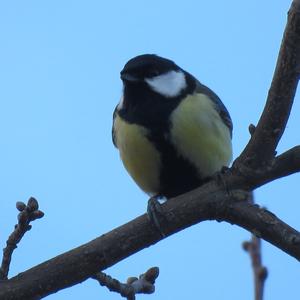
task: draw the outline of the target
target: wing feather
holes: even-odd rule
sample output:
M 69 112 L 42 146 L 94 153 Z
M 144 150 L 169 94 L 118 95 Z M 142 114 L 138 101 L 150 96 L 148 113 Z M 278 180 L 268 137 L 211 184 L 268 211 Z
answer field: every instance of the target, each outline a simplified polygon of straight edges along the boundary
M 229 128 L 231 137 L 232 137 L 233 125 L 230 115 L 228 111 L 223 103 L 219 97 L 210 89 L 206 86 L 202 84 L 197 80 L 196 81 L 196 91 L 197 93 L 201 93 L 206 95 L 214 102 L 216 109 L 219 114 L 221 118 L 228 128 Z
M 112 133 L 112 141 L 115 147 L 118 148 L 116 141 L 116 137 L 115 128 L 114 123 L 115 125 L 115 121 L 117 114 L 117 105 L 116 108 L 114 110 L 113 114 L 113 118 Z

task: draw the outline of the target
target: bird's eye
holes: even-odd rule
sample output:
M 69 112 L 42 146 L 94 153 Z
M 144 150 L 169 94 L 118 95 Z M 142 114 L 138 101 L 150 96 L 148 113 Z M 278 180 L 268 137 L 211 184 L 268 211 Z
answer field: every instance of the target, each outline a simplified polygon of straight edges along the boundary
M 149 70 L 149 75 L 150 77 L 154 77 L 160 75 L 159 71 L 157 70 L 151 70 L 150 72 Z

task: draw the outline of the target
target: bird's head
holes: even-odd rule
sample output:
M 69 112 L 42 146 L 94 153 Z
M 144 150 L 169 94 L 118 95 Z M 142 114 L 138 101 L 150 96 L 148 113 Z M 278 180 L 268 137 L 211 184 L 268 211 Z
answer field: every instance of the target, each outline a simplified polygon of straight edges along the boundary
M 172 61 L 153 54 L 145 54 L 134 57 L 127 62 L 120 74 L 123 82 L 124 86 L 144 86 L 166 98 L 170 98 L 177 97 L 186 89 L 188 85 L 185 71 L 183 70 Z

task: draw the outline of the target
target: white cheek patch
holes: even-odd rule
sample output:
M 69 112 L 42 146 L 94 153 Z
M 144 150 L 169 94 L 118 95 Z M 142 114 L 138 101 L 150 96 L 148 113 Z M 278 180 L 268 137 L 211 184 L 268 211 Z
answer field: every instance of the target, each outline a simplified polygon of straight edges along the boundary
M 180 92 L 187 87 L 186 79 L 185 78 L 185 74 L 181 71 L 170 71 L 166 73 L 152 78 L 146 78 L 145 80 L 152 90 L 166 97 L 174 97 L 179 96 Z

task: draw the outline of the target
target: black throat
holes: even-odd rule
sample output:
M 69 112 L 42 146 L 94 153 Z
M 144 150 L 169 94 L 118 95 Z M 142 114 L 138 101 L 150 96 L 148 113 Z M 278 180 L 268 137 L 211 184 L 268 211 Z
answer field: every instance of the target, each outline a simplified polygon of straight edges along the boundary
M 187 87 L 176 97 L 166 97 L 152 90 L 145 81 L 133 82 L 125 82 L 123 94 L 123 104 L 122 108 L 118 110 L 119 115 L 129 123 L 135 123 L 143 126 L 151 130 L 154 129 L 160 129 L 168 127 L 168 123 L 169 117 L 172 112 L 187 95 L 193 93 L 196 87 L 195 80 L 192 75 L 184 71 L 187 83 Z
M 167 98 L 153 91 L 148 87 L 146 83 L 129 83 L 124 86 L 123 97 L 123 107 L 119 111 L 119 115 L 123 118 L 130 123 L 135 123 L 144 126 L 150 130 L 154 129 L 158 130 L 166 127 L 169 117 L 171 113 L 178 105 L 183 97 Z

